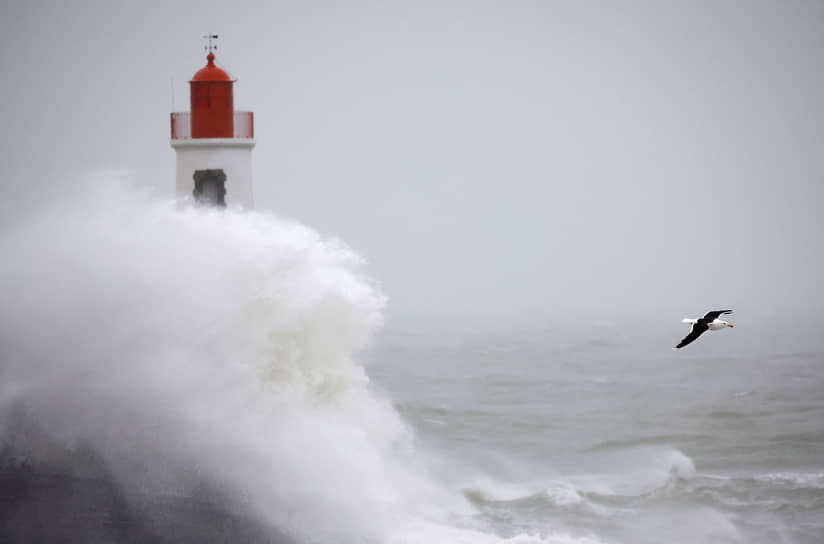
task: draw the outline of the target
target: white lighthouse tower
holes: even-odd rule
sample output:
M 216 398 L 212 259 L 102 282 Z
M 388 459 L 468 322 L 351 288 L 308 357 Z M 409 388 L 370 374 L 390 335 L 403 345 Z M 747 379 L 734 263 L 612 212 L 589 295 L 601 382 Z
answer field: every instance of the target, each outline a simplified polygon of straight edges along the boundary
M 215 65 L 212 41 L 218 35 L 209 35 L 207 65 L 196 72 L 190 81 L 190 112 L 171 112 L 171 146 L 176 152 L 176 193 L 179 201 L 205 205 L 253 208 L 252 173 L 251 164 L 252 150 L 255 145 L 253 112 L 234 110 L 233 95 L 234 80 L 222 69 Z

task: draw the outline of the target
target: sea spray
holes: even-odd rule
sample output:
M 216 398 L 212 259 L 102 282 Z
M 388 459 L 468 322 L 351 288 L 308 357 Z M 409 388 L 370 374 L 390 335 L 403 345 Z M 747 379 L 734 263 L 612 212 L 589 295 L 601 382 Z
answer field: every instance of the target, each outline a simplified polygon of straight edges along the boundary
M 0 240 L 5 262 L 0 274 L 0 411 L 2 447 L 20 458 L 53 465 L 65 452 L 85 448 L 101 458 L 126 494 L 194 496 L 209 489 L 231 499 L 233 505 L 302 540 L 325 542 L 381 541 L 413 520 L 441 511 L 444 497 L 416 461 L 410 433 L 388 401 L 372 391 L 356 353 L 368 345 L 381 323 L 385 298 L 364 272 L 364 261 L 344 245 L 295 222 L 260 213 L 177 208 L 120 179 L 96 179 L 76 187 L 70 198 L 45 204 L 11 225 Z

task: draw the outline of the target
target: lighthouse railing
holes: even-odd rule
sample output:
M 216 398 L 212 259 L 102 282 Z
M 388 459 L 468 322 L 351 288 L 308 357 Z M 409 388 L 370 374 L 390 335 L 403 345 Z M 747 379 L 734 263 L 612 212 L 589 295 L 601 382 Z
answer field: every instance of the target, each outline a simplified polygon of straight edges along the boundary
M 249 139 L 254 138 L 254 117 L 253 112 L 245 111 L 233 111 L 234 117 L 233 121 L 234 129 L 234 138 L 245 138 Z
M 233 138 L 251 139 L 254 138 L 254 113 L 249 111 L 235 111 L 233 114 Z M 171 124 L 171 140 L 181 140 L 192 139 L 191 130 L 191 112 L 172 112 L 170 116 Z

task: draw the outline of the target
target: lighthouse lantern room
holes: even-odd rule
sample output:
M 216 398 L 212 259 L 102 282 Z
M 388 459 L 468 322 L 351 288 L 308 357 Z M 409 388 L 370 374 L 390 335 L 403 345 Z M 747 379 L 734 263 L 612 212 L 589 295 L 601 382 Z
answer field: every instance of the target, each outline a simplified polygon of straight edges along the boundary
M 240 207 L 250 210 L 253 206 L 251 153 L 255 144 L 253 112 L 234 110 L 233 95 L 234 80 L 214 63 L 216 46 L 212 42 L 218 35 L 209 35 L 207 65 L 199 70 L 190 81 L 190 112 L 171 112 L 171 146 L 176 152 L 176 191 L 178 200 L 203 205 Z

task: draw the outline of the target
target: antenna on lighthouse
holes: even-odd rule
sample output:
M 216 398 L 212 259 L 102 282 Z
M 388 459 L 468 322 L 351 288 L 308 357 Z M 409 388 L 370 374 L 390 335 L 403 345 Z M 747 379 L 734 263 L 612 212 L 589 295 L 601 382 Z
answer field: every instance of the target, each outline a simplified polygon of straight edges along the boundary
M 212 39 L 216 40 L 220 37 L 216 34 L 208 34 L 201 37 L 204 39 L 208 39 L 208 46 L 204 44 L 204 49 L 211 53 L 212 51 L 217 49 L 217 44 L 212 45 Z

